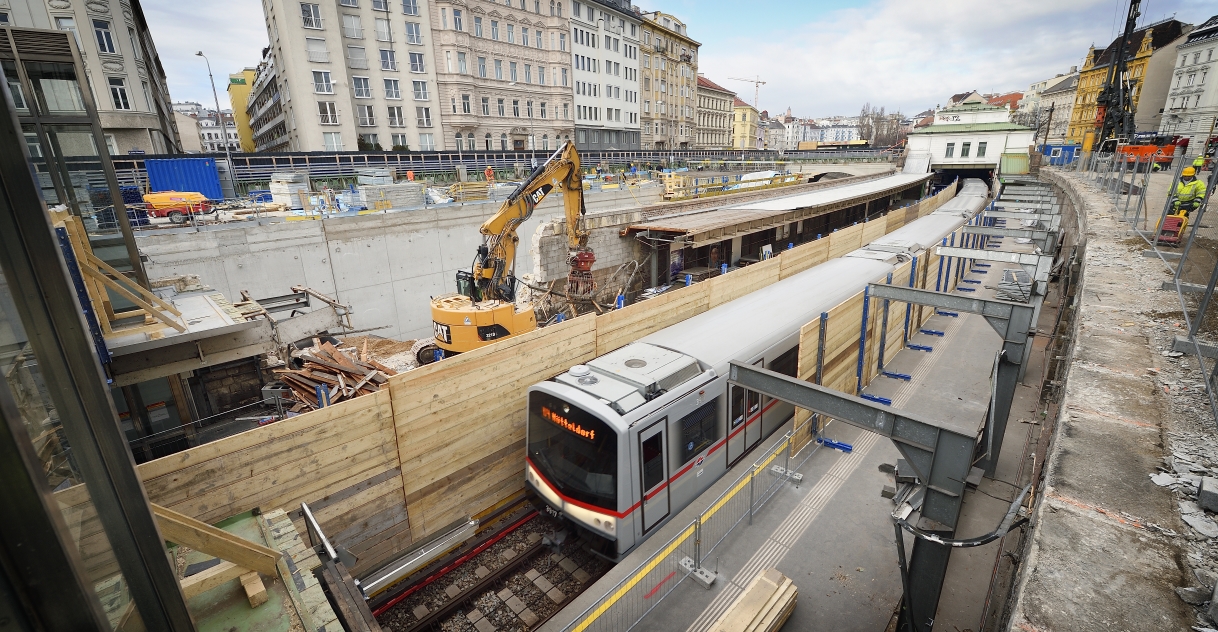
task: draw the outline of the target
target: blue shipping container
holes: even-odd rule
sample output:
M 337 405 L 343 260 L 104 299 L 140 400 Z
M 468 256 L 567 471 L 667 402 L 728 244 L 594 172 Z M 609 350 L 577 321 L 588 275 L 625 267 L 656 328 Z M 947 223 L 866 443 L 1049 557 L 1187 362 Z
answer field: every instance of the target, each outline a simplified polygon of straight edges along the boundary
M 1060 166 L 1072 163 L 1081 153 L 1082 148 L 1078 145 L 1067 145 L 1047 144 L 1041 146 L 1041 153 L 1048 158 L 1048 164 L 1055 166 Z
M 154 159 L 145 161 L 151 192 L 173 191 L 184 192 L 197 192 L 212 200 L 222 200 L 223 196 L 215 158 L 180 158 L 178 159 Z

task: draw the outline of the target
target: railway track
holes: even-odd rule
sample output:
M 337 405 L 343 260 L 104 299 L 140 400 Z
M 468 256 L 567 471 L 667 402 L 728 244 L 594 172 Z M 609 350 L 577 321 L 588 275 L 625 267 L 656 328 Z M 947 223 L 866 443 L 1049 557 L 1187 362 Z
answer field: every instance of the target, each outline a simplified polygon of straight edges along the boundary
M 442 631 L 457 632 L 526 631 L 536 629 L 611 567 L 609 563 L 581 549 L 573 538 L 563 539 L 561 523 L 535 511 L 525 510 L 502 515 L 495 527 L 478 538 L 467 551 L 461 552 L 429 572 L 419 573 L 423 577 L 394 591 L 395 596 L 382 599 L 373 608 L 382 629 L 398 632 Z

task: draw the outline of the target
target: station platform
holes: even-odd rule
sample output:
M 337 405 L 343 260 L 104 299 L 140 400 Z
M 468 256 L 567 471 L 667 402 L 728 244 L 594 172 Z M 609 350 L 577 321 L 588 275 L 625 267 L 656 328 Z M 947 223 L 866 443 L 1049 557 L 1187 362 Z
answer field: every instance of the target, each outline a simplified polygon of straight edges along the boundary
M 891 440 L 840 422 L 830 422 L 821 436 L 854 446 L 849 454 L 812 444 L 791 459 L 788 467 L 804 476 L 801 483 L 786 480 L 755 512 L 750 523 L 741 522 L 702 564 L 719 575 L 708 590 L 680 573 L 669 580 L 681 582 L 658 604 L 643 604 L 649 610 L 634 630 L 706 632 L 758 573 L 773 567 L 792 579 L 799 591 L 798 604 L 785 628 L 792 630 L 882 631 L 893 623 L 902 593 L 893 521 L 894 502 L 881 496 L 882 488 L 897 485 L 892 469 L 900 455 Z M 893 408 L 927 415 L 975 436 L 985 422 L 991 394 L 991 372 L 1003 341 L 982 316 L 962 313 L 954 316 L 936 314 L 920 329 L 944 334 L 914 333 L 908 343 L 933 349 L 929 352 L 906 347 L 886 363 L 885 370 L 911 376 L 910 381 L 880 376 L 863 391 L 892 400 Z M 1038 408 L 1045 340 L 1038 335 L 1012 406 L 995 477 L 967 490 L 955 538 L 970 538 L 992 532 L 1033 474 L 1028 451 L 1039 442 L 1040 427 Z M 935 624 L 936 630 L 975 630 L 998 609 L 987 597 L 1000 580 L 1004 551 L 1016 549 L 1013 535 L 977 548 L 952 550 Z M 541 629 L 559 632 L 680 533 L 732 485 L 754 460 L 747 458 Z M 1022 269 L 1016 264 L 993 263 L 965 274 L 971 292 L 955 292 L 963 297 L 993 299 L 1005 268 Z M 1051 293 L 1040 316 L 1039 330 L 1052 332 L 1056 306 Z M 790 428 L 790 422 L 757 448 L 753 454 L 768 455 Z M 1032 252 L 1032 246 L 1008 239 L 1003 251 Z M 904 533 L 906 551 L 912 550 L 913 535 Z

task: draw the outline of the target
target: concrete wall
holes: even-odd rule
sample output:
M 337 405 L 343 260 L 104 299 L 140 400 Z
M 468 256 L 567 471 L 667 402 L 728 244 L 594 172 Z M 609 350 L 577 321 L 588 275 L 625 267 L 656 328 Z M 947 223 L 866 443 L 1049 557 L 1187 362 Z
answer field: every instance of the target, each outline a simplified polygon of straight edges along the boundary
M 292 285 L 303 284 L 335 297 L 354 308 L 352 323 L 359 329 L 379 328 L 375 335 L 404 340 L 431 336 L 430 297 L 454 291 L 455 271 L 469 268 L 481 239 L 478 227 L 499 208 L 500 201 L 314 221 L 299 221 L 262 225 L 241 223 L 195 232 L 193 228 L 171 229 L 137 236 L 150 278 L 196 273 L 204 283 L 233 298 L 246 289 L 256 298 L 288 294 Z M 663 188 L 656 187 L 588 193 L 584 199 L 591 215 L 657 203 Z M 561 194 L 549 196 L 517 232 L 521 239 L 517 260 L 518 275 L 535 269 L 530 247 L 539 226 L 563 215 Z

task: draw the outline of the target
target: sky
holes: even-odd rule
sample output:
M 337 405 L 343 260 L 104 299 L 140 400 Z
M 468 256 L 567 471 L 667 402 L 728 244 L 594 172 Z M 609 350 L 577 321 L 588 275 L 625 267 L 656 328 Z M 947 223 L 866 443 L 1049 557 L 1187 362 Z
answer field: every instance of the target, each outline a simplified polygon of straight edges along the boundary
M 1001 3 L 972 0 L 934 0 L 928 3 L 905 0 L 797 0 L 751 4 L 742 12 L 739 0 L 635 0 L 645 11 L 661 10 L 687 22 L 689 35 L 701 43 L 698 71 L 754 103 L 754 84 L 730 79 L 760 77 L 759 106 L 776 113 L 791 108 L 796 116 L 855 115 L 865 103 L 910 115 L 946 102 L 952 94 L 967 91 L 1006 92 L 1026 89 L 1029 85 L 1080 65 L 1090 45 L 1105 46 L 1123 29 L 1128 0 L 1007 0 Z M 222 107 L 230 108 L 226 93 L 227 75 L 256 65 L 268 40 L 260 0 L 206 0 L 201 6 L 179 0 L 143 0 L 142 4 L 168 78 L 172 99 L 214 104 L 204 60 L 194 54 L 201 50 L 210 58 Z M 1218 11 L 1214 0 L 1143 0 L 1140 25 L 1173 16 L 1187 23 L 1199 24 Z

